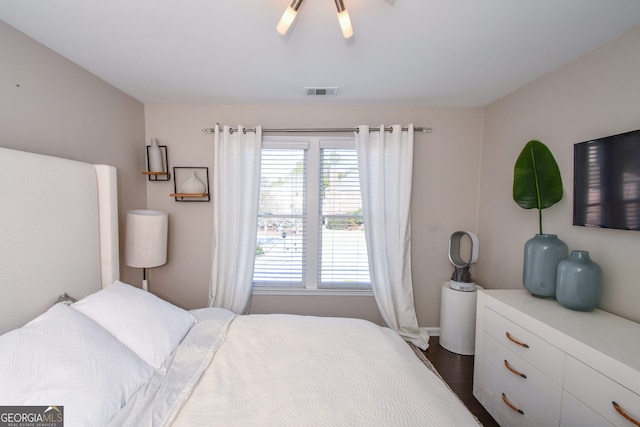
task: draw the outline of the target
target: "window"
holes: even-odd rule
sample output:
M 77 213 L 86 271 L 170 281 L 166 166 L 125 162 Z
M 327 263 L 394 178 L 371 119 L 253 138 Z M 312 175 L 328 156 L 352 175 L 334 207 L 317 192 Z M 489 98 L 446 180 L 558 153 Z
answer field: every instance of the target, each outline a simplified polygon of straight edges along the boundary
M 315 290 L 320 289 L 347 290 L 370 289 L 370 281 L 363 220 L 356 152 L 353 138 L 305 138 L 267 137 L 262 149 L 258 231 L 256 241 L 256 257 L 253 280 L 254 290 L 266 291 L 283 290 Z

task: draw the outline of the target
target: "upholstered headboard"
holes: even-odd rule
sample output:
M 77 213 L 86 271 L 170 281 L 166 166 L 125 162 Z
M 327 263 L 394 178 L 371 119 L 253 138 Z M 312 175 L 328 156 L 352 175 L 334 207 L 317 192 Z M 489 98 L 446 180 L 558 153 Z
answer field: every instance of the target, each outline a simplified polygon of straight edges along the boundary
M 115 167 L 89 164 L 55 157 L 0 148 L 0 334 L 20 326 L 48 309 L 64 291 L 74 298 L 81 298 L 106 286 L 119 278 L 117 191 Z

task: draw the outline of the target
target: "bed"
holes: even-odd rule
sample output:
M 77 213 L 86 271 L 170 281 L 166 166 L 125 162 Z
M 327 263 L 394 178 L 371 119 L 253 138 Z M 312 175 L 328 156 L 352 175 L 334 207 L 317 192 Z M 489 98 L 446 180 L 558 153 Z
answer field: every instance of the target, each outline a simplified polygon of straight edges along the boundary
M 478 422 L 443 382 L 395 332 L 363 320 L 278 314 L 241 316 L 220 308 L 206 308 L 187 311 L 119 280 L 117 185 L 115 168 L 0 148 L 1 205 L 0 212 L 0 294 L 0 415 L 9 408 L 40 408 L 45 417 L 55 413 L 68 426 L 478 426 Z

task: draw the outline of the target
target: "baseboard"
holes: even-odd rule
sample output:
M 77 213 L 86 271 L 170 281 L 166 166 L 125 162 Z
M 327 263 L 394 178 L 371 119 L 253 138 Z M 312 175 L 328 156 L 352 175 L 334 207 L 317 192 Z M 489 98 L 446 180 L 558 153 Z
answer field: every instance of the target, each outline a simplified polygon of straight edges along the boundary
M 440 336 L 440 327 L 420 327 L 421 332 L 422 331 L 426 331 L 427 332 L 429 336 Z

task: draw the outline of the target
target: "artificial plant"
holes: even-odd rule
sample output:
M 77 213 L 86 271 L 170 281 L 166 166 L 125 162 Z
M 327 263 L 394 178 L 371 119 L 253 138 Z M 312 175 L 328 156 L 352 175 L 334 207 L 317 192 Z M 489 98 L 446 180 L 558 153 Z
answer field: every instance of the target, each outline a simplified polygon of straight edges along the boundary
M 525 145 L 516 162 L 514 168 L 513 191 L 513 199 L 519 206 L 525 209 L 538 209 L 539 215 L 539 226 L 540 234 L 543 234 L 542 219 L 542 210 L 552 206 L 563 198 L 563 189 L 560 171 L 557 163 L 553 155 L 547 146 L 538 140 L 531 140 Z

